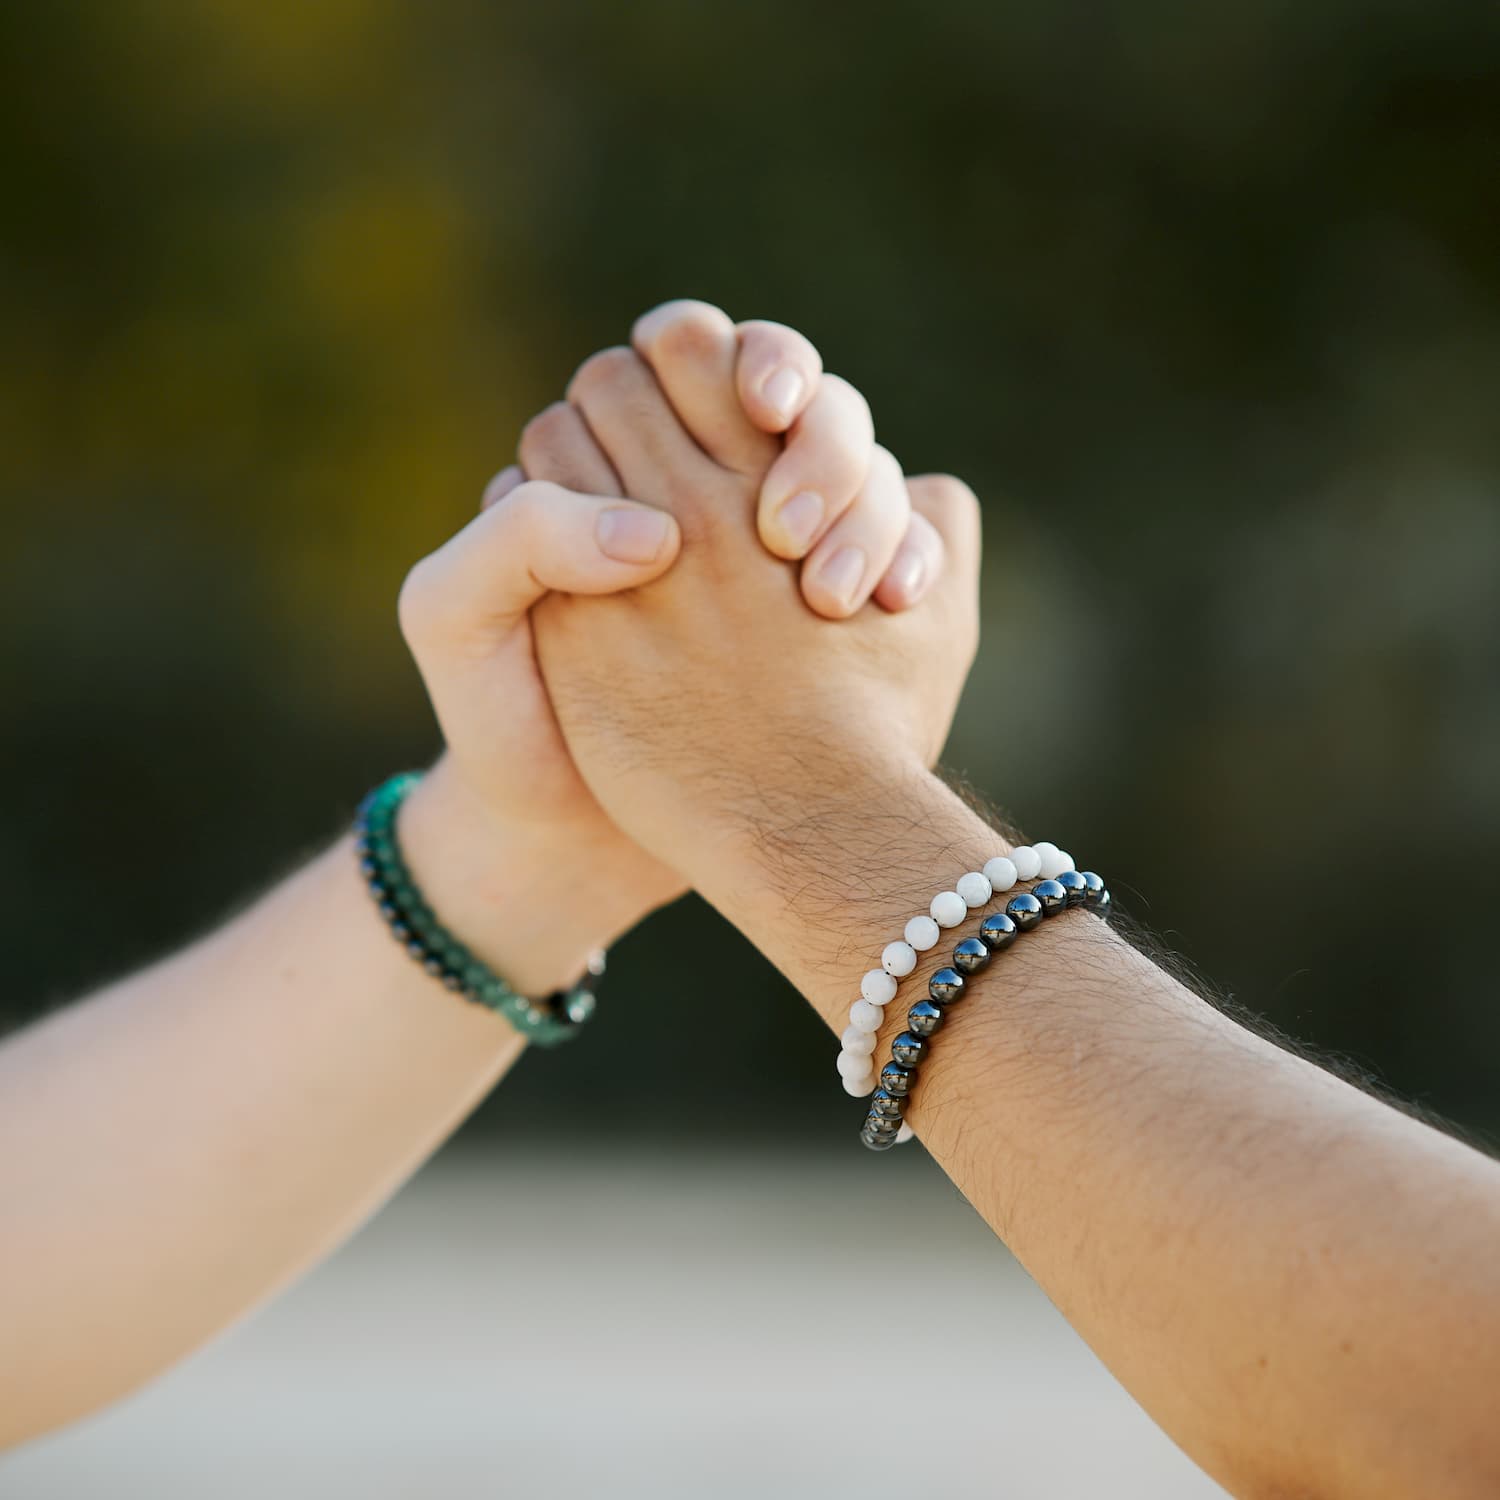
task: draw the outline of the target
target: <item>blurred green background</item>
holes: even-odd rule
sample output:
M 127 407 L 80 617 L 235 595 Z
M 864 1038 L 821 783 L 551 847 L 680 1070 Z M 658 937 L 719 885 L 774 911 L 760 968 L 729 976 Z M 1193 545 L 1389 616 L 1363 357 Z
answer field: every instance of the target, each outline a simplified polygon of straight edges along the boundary
M 1494 171 L 1500 156 L 1500 11 L 1457 3 L 1006 4 L 536 4 L 61 2 L 0 10 L 0 139 L 6 195 L 1 255 L 0 874 L 7 956 L 2 1018 L 13 1024 L 192 935 L 338 830 L 365 786 L 432 753 L 436 736 L 394 623 L 403 571 L 465 519 L 530 413 L 558 395 L 573 366 L 657 300 L 687 294 L 798 325 L 871 397 L 882 437 L 912 469 L 947 468 L 970 478 L 987 506 L 986 638 L 948 759 L 1019 821 L 1108 873 L 1124 902 L 1237 999 L 1474 1128 L 1500 1129 L 1491 914 L 1500 900 L 1500 423 L 1500 284 Z M 478 1124 L 522 1133 L 850 1131 L 825 1033 L 761 960 L 725 963 L 718 918 L 688 903 L 621 945 L 596 1027 L 574 1050 L 530 1060 L 483 1111 Z

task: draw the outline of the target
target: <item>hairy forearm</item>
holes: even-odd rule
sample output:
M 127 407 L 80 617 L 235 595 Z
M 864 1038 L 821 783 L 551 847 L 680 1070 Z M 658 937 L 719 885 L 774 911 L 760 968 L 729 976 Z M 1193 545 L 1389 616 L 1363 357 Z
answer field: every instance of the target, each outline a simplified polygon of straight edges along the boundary
M 1493 1392 L 1500 1384 L 1500 1170 L 1492 1162 L 1234 1025 L 1088 913 L 1077 910 L 1025 936 L 981 974 L 940 1035 L 907 1114 L 924 1144 L 1134 1395 L 1201 1464 L 1241 1495 L 1491 1494 L 1500 1482 L 1500 1445 L 1488 1427 Z M 838 1030 L 865 968 L 935 890 L 1005 847 L 998 834 L 943 786 L 919 773 L 880 772 L 764 816 L 735 861 L 719 854 L 697 879 L 707 895 L 771 956 Z M 892 1005 L 881 1039 L 883 1051 L 961 927 L 929 954 Z
M 386 1198 L 467 1113 L 519 1053 L 523 1043 L 503 1020 L 444 991 L 400 950 L 374 912 L 346 838 L 212 937 L 10 1039 L 0 1051 L 0 1445 L 16 1442 L 84 1413 L 160 1371 L 332 1248 Z M 519 982 L 545 989 L 575 975 L 583 951 L 612 933 L 579 928 L 602 914 L 559 899 L 553 885 L 579 876 L 519 850 L 498 867 L 464 832 L 470 813 L 435 784 L 416 793 L 403 829 L 418 878 L 436 883 L 436 909 L 465 906 L 464 936 L 493 962 L 520 966 Z

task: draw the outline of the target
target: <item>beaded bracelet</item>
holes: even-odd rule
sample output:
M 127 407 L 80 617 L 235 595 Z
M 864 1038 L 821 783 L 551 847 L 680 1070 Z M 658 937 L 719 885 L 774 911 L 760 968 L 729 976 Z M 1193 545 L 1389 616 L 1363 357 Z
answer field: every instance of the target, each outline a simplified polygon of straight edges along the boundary
M 572 1038 L 594 1011 L 596 1001 L 593 986 L 604 967 L 603 953 L 592 955 L 586 975 L 573 987 L 535 1001 L 519 994 L 440 924 L 411 877 L 400 850 L 395 827 L 400 804 L 422 778 L 416 773 L 400 773 L 377 787 L 362 801 L 355 820 L 356 846 L 360 870 L 383 918 L 410 956 L 447 988 L 501 1015 L 536 1046 L 551 1046 Z
M 837 1066 L 846 1092 L 857 1097 L 870 1094 L 875 1085 L 872 1056 L 884 1007 L 897 995 L 899 980 L 915 970 L 918 952 L 930 950 L 939 940 L 942 929 L 958 925 L 971 908 L 983 906 L 992 896 L 1012 890 L 1018 882 L 1057 876 L 1074 867 L 1072 858 L 1050 841 L 1017 847 L 986 862 L 981 871 L 972 871 L 959 878 L 953 889 L 936 894 L 927 914 L 914 917 L 905 925 L 904 939 L 891 942 L 881 953 L 881 968 L 868 971 L 861 980 L 861 998 L 850 1007 L 848 1028 L 843 1032 Z
M 960 939 L 952 953 L 952 966 L 938 969 L 929 980 L 928 999 L 913 1004 L 907 1015 L 908 1029 L 896 1037 L 891 1046 L 891 1059 L 881 1071 L 859 1138 L 868 1149 L 882 1151 L 912 1135 L 903 1115 L 920 1066 L 926 1061 L 932 1038 L 944 1023 L 948 1008 L 962 998 L 969 978 L 986 968 L 996 954 L 1010 947 L 1020 934 L 1036 928 L 1046 919 L 1072 907 L 1084 907 L 1107 919 L 1113 902 L 1102 878 L 1095 873 L 1069 869 L 1009 899 L 1003 911 L 992 913 L 981 923 L 977 937 Z

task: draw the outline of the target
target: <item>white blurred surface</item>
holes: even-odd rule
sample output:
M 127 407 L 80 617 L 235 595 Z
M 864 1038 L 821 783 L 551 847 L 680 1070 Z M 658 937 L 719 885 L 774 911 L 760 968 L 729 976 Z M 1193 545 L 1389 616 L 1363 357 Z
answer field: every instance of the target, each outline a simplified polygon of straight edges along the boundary
M 502 1149 L 442 1156 L 330 1263 L 218 1343 L 124 1406 L 0 1461 L 3 1500 L 247 1500 L 251 1497 L 395 1500 L 476 1494 L 558 1497 L 740 1497 L 831 1500 L 887 1491 L 929 1497 L 1108 1497 L 1113 1500 L 1197 1500 L 1220 1495 L 1133 1404 L 928 1160 L 714 1154 L 527 1157 Z

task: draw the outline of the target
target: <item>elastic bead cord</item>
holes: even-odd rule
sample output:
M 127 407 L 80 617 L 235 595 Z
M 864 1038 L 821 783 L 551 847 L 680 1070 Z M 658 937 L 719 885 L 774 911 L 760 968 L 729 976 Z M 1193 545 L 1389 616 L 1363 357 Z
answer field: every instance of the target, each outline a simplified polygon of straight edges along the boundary
M 399 773 L 375 789 L 361 803 L 354 825 L 360 871 L 383 919 L 413 960 L 448 989 L 502 1016 L 535 1045 L 550 1046 L 572 1038 L 593 1012 L 596 1002 L 593 986 L 604 967 L 603 954 L 594 955 L 584 978 L 575 986 L 535 1001 L 519 994 L 443 926 L 423 898 L 404 861 L 396 835 L 396 819 L 400 805 L 422 778 L 416 773 Z
M 892 1041 L 890 1060 L 882 1067 L 860 1135 L 861 1143 L 879 1152 L 912 1137 L 903 1115 L 919 1071 L 929 1058 L 934 1037 L 944 1023 L 949 1009 L 963 998 L 971 978 L 986 969 L 995 956 L 1011 946 L 1020 936 L 1067 909 L 1081 907 L 1107 918 L 1112 908 L 1111 897 L 1101 877 L 1069 868 L 1010 898 L 1003 911 L 992 913 L 982 921 L 977 936 L 962 938 L 952 950 L 951 965 L 939 969 L 929 978 L 928 998 L 913 1005 L 907 1013 L 908 1028 Z
M 993 896 L 1011 891 L 1018 883 L 1057 876 L 1073 869 L 1073 858 L 1050 841 L 1016 847 L 1008 855 L 992 857 L 981 869 L 961 875 L 952 890 L 940 892 L 932 899 L 928 913 L 912 917 L 906 924 L 902 939 L 887 944 L 881 955 L 881 967 L 865 973 L 860 983 L 861 998 L 851 1006 L 848 1026 L 843 1033 L 837 1066 L 845 1092 L 857 1097 L 869 1095 L 877 1084 L 871 1058 L 884 1007 L 896 996 L 900 980 L 915 971 L 919 955 L 939 943 L 943 929 L 958 926 L 971 911 L 987 904 Z M 867 1059 L 869 1066 L 859 1067 L 859 1058 Z

